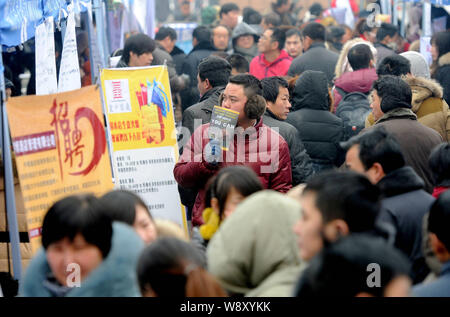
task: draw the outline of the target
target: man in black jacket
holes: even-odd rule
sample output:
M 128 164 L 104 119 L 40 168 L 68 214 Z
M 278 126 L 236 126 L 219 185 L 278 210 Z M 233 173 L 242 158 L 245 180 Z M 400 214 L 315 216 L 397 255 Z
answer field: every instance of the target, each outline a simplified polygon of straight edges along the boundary
M 180 48 L 176 46 L 177 34 L 174 28 L 168 27 L 161 27 L 156 34 L 155 37 L 156 42 L 168 52 L 171 56 L 175 65 L 176 73 L 181 76 L 182 72 L 181 71 L 183 62 L 186 57 L 186 55 Z
M 304 54 L 298 57 L 293 60 L 288 72 L 288 76 L 294 77 L 308 70 L 321 71 L 326 74 L 330 86 L 335 75 L 334 72 L 339 55 L 326 49 L 325 46 L 325 35 L 326 31 L 324 26 L 319 23 L 311 22 L 302 31 L 303 38 L 302 42 L 304 51 Z
M 266 100 L 267 106 L 263 119 L 263 123 L 269 127 L 278 129 L 277 132 L 284 138 L 288 145 L 290 153 L 292 168 L 292 182 L 293 186 L 306 182 L 309 177 L 313 174 L 312 164 L 299 135 L 298 130 L 290 124 L 284 121 L 286 119 L 291 107 L 289 100 L 288 84 L 286 80 L 280 77 L 267 77 L 261 81 L 263 88 L 263 96 Z
M 383 128 L 378 128 L 354 137 L 341 145 L 347 150 L 346 159 L 346 166 L 350 169 L 365 175 L 380 189 L 382 196 L 382 207 L 378 221 L 390 224 L 396 229 L 396 233 L 394 245 L 408 256 L 412 264 L 412 276 L 414 283 L 421 282 L 429 272 L 422 249 L 422 227 L 423 219 L 435 199 L 424 190 L 425 183 L 410 166 L 406 166 L 404 157 L 399 144 L 396 139 Z
M 211 41 L 211 33 L 210 29 L 204 26 L 199 26 L 193 30 L 193 48 L 184 61 L 182 68 L 182 73 L 187 74 L 190 79 L 190 86 L 181 92 L 182 104 L 183 110 L 198 102 L 199 92 L 197 86 L 197 68 L 201 61 L 212 54 L 215 50 L 215 49 Z
M 188 128 L 191 135 L 194 131 L 196 127 L 194 120 L 198 120 L 197 126 L 199 126 L 210 122 L 213 107 L 218 105 L 219 96 L 223 91 L 228 82 L 231 75 L 231 65 L 224 59 L 215 56 L 211 56 L 204 59 L 198 66 L 198 88 L 200 95 L 200 99 L 198 103 L 189 107 L 184 112 L 182 122 L 183 127 Z

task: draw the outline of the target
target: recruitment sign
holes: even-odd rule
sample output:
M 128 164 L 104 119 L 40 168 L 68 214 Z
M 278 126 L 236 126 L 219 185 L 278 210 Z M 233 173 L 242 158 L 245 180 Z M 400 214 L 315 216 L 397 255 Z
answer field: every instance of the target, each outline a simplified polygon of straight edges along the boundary
M 174 118 L 167 67 L 163 66 L 154 67 L 106 69 L 102 71 L 101 78 L 113 152 L 113 164 L 116 182 L 116 187 L 133 191 L 143 198 L 154 217 L 172 220 L 187 230 L 185 211 L 180 201 L 177 184 L 174 178 L 173 169 L 178 157 L 178 150 Z
M 113 188 L 110 163 L 106 140 L 101 102 L 99 90 L 94 86 L 89 86 L 81 89 L 65 93 L 41 96 L 25 96 L 8 99 L 7 110 L 12 140 L 27 219 L 30 240 L 34 252 L 40 245 L 40 239 L 43 217 L 50 206 L 56 201 L 62 197 L 83 192 L 101 195 Z

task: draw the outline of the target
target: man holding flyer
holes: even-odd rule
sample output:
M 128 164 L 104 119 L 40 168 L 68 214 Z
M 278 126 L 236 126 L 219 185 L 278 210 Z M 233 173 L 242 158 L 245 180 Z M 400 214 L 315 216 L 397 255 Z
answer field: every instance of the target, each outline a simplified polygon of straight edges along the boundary
M 214 124 L 206 124 L 195 130 L 174 169 L 175 180 L 183 187 L 199 189 L 193 211 L 193 225 L 197 226 L 203 223 L 201 216 L 204 203 L 205 187 L 209 179 L 217 173 L 223 167 L 234 165 L 245 165 L 253 169 L 259 177 L 264 187 L 281 192 L 287 192 L 292 186 L 291 163 L 288 145 L 282 137 L 275 131 L 263 124 L 262 118 L 267 104 L 262 96 L 262 87 L 260 82 L 256 77 L 246 74 L 232 76 L 219 102 L 221 108 L 216 110 L 217 114 Z M 233 123 L 233 113 L 237 114 L 236 127 L 230 127 Z M 226 130 L 226 137 L 222 136 Z

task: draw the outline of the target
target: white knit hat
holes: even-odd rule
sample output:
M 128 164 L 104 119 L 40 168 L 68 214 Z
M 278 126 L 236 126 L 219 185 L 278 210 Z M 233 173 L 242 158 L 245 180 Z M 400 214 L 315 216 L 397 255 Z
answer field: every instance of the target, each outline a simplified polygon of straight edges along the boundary
M 426 60 L 420 53 L 413 51 L 408 51 L 406 52 L 400 54 L 400 55 L 406 58 L 410 61 L 411 65 L 411 74 L 416 77 L 423 77 L 429 79 L 430 79 L 430 70 Z

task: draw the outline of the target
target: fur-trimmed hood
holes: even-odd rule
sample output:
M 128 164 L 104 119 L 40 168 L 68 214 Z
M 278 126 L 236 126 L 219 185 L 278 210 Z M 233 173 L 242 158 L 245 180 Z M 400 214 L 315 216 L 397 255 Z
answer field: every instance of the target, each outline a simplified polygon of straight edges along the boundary
M 450 52 L 449 52 L 445 54 L 440 57 L 438 61 L 439 66 L 450 65 Z
M 441 99 L 443 98 L 443 89 L 440 84 L 436 81 L 431 79 L 427 79 L 422 77 L 413 77 L 407 76 L 405 80 L 411 88 L 412 92 L 412 109 L 415 114 L 418 111 L 422 103 L 427 99 L 431 97 L 435 97 Z

